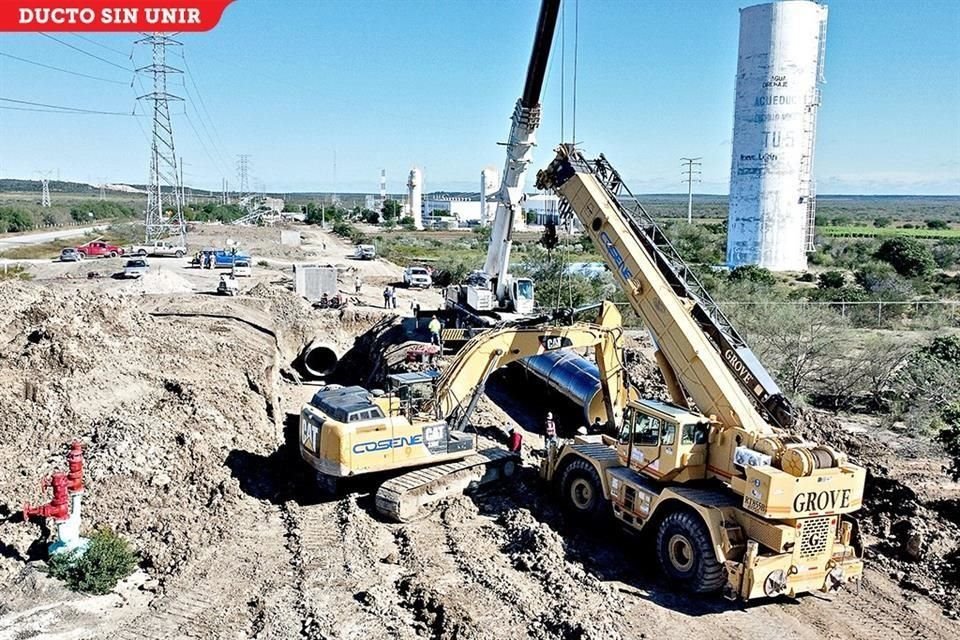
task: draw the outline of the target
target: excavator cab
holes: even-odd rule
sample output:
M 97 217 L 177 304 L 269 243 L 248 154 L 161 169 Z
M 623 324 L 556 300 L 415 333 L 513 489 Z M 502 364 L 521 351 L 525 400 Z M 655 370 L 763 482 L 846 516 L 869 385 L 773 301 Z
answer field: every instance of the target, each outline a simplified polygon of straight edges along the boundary
M 707 449 L 710 421 L 705 417 L 673 404 L 650 400 L 644 400 L 629 404 L 625 411 L 619 434 L 617 450 L 621 463 L 640 473 L 658 480 L 673 481 L 686 481 L 705 477 Z
M 392 374 L 387 377 L 387 385 L 390 395 L 396 398 L 400 414 L 408 417 L 425 414 L 425 409 L 429 406 L 436 392 L 437 372 L 424 372 L 420 373 L 408 373 Z

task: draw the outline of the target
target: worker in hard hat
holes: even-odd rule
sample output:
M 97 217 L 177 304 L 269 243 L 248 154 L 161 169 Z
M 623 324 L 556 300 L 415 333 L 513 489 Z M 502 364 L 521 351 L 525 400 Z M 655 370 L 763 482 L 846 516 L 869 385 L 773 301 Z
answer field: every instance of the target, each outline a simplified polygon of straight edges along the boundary
M 547 412 L 544 427 L 544 432 L 545 438 L 549 444 L 555 445 L 557 441 L 557 431 L 552 412 Z
M 428 327 L 430 335 L 431 344 L 440 345 L 440 333 L 442 326 L 436 315 L 433 315 Z

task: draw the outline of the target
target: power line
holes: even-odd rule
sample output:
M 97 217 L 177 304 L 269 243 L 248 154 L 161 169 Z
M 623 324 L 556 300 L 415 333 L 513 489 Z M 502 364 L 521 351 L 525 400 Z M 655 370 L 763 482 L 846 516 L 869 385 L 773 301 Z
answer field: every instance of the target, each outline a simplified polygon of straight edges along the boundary
M 106 59 L 91 53 L 46 33 L 41 32 L 40 35 L 59 43 L 67 47 L 90 57 L 98 60 L 127 72 L 133 72 L 134 70 L 128 67 L 122 66 Z
M 97 76 L 90 75 L 38 62 L 30 60 L 9 54 L 0 52 L 0 56 L 16 60 L 25 63 L 77 76 L 115 84 L 124 85 L 128 83 Z
M 58 110 L 57 112 L 109 115 L 124 116 L 130 116 L 134 115 L 123 112 L 112 112 L 54 105 L 14 99 L 0 97 L 0 101 L 37 107 L 42 107 L 53 110 Z
M 201 125 L 206 129 L 203 121 L 205 116 L 213 132 L 212 137 L 207 130 L 208 139 L 209 138 L 215 151 L 224 165 L 228 164 L 223 153 L 223 143 L 215 124 L 215 120 L 211 117 L 204 100 L 198 84 L 185 56 L 185 51 L 180 51 L 186 73 L 194 87 L 199 102 L 202 110 L 202 114 L 199 110 L 197 114 L 201 121 Z M 189 90 L 184 82 L 184 88 L 190 96 Z
M 90 43 L 94 45 L 122 56 L 125 58 L 130 58 L 128 53 L 103 44 L 92 39 L 77 33 L 71 33 L 70 35 Z

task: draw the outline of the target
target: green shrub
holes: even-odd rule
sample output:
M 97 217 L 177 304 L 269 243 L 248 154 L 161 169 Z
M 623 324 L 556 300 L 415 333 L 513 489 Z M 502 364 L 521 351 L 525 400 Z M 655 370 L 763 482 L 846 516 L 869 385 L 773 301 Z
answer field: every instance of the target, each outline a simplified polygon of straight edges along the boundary
M 18 232 L 30 230 L 34 227 L 34 221 L 30 212 L 16 207 L 0 207 L 0 233 L 5 232 Z
M 886 217 L 879 217 L 875 218 L 873 223 L 875 227 L 879 228 L 888 227 L 891 223 L 891 219 Z
M 937 230 L 942 230 L 950 228 L 946 221 L 938 219 L 932 219 L 930 220 L 926 220 L 925 223 L 928 229 Z
M 768 270 L 762 267 L 755 265 L 742 265 L 731 270 L 728 277 L 731 281 L 738 282 L 749 282 L 771 286 L 775 284 L 776 280 L 773 274 Z
M 876 252 L 875 257 L 889 264 L 901 275 L 907 277 L 925 276 L 934 270 L 936 266 L 933 256 L 929 248 L 920 241 L 914 238 L 904 237 L 894 237 L 884 241 Z
M 826 271 L 818 275 L 818 287 L 822 289 L 841 289 L 845 284 L 845 277 L 843 273 L 839 271 Z
M 76 552 L 53 556 L 48 563 L 49 573 L 53 576 L 64 581 L 72 590 L 101 595 L 110 592 L 119 581 L 132 573 L 137 563 L 136 555 L 127 542 L 111 530 L 105 528 L 96 530 L 91 537 L 89 545 L 84 554 L 79 556 Z

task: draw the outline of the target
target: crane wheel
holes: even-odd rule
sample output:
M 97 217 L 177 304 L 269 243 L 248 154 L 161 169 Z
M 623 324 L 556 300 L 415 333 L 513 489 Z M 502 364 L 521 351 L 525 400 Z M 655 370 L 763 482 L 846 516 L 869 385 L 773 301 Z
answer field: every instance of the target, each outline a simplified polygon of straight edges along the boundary
M 602 513 L 605 503 L 601 481 L 594 466 L 583 459 L 577 459 L 570 463 L 563 471 L 560 481 L 563 503 L 568 513 L 581 520 L 586 521 Z
M 666 516 L 660 523 L 656 536 L 656 547 L 658 559 L 663 571 L 670 580 L 678 582 L 687 590 L 697 593 L 717 592 L 726 582 L 726 573 L 722 564 L 717 560 L 709 532 L 702 518 L 696 513 L 685 511 L 676 511 Z
M 138 251 L 137 255 L 142 258 L 145 258 L 147 255 L 147 251 L 143 249 L 142 249 Z

